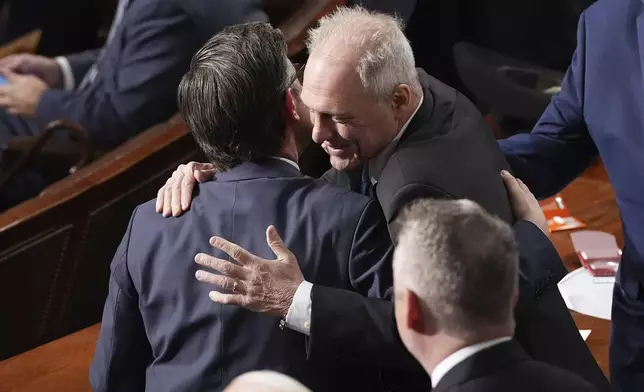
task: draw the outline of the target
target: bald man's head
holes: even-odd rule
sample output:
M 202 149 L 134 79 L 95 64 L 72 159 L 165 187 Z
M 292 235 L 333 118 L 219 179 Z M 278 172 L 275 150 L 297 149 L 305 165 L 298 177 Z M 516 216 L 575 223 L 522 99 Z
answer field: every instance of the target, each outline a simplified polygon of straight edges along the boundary
M 255 371 L 243 374 L 235 378 L 226 388 L 223 392 L 311 392 L 309 389 L 297 381 L 283 374 L 271 371 Z

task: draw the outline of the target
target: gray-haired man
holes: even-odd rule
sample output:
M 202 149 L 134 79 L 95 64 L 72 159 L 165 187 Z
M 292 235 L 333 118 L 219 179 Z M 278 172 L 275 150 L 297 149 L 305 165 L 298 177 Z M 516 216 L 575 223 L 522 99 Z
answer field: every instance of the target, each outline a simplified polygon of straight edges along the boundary
M 399 333 L 406 347 L 431 376 L 434 391 L 471 392 L 495 392 L 514 391 L 533 392 L 596 391 L 593 386 L 578 376 L 558 368 L 532 360 L 518 343 L 512 339 L 515 325 L 513 311 L 518 291 L 518 248 L 511 228 L 499 219 L 491 216 L 475 203 L 467 200 L 445 201 L 422 199 L 410 204 L 400 219 L 402 227 L 394 258 L 395 314 Z

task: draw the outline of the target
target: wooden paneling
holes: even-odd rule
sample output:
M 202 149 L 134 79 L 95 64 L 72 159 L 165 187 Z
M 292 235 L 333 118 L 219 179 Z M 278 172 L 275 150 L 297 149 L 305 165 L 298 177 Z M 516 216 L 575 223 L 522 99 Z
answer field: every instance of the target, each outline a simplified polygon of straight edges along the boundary
M 96 325 L 0 363 L 0 391 L 7 392 L 19 391 L 24 392 L 68 391 L 73 392 L 89 391 L 88 370 L 100 327 Z M 590 229 L 604 230 L 617 235 L 621 245 L 621 231 L 619 215 L 612 190 L 601 167 L 596 167 L 570 185 L 563 193 L 566 202 L 574 215 L 588 223 Z M 593 354 L 604 372 L 608 376 L 608 349 L 609 321 L 573 313 L 574 318 L 579 328 L 592 330 L 587 342 Z M 572 270 L 581 267 L 575 256 L 567 231 L 552 234 L 553 241 L 564 259 L 568 268 Z

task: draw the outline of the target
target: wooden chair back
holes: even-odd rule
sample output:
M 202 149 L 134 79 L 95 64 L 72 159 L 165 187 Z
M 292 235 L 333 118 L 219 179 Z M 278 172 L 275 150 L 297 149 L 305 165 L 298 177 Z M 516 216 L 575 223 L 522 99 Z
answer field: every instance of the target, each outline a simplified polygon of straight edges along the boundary
M 204 160 L 185 124 L 176 116 L 168 122 L 152 128 L 68 177 L 47 188 L 40 197 L 28 201 L 0 215 L 0 310 L 3 320 L 0 324 L 0 360 L 27 350 L 100 321 L 107 290 L 111 260 L 126 228 L 133 209 L 138 205 L 152 198 L 178 165 L 191 160 Z M 285 31 L 293 48 L 303 47 L 303 36 L 307 27 L 312 25 L 320 13 L 339 2 L 323 0 L 308 0 L 295 9 L 300 17 L 293 19 L 287 14 L 281 26 Z
M 191 160 L 202 159 L 191 136 L 182 122 L 174 117 L 170 122 L 154 127 L 71 176 L 51 186 L 39 197 L 28 201 L 0 215 L 0 314 L 4 315 L 0 327 L 0 359 L 16 354 L 58 337 L 95 323 L 100 320 L 106 294 L 111 259 L 120 241 L 134 206 L 152 198 L 179 164 Z

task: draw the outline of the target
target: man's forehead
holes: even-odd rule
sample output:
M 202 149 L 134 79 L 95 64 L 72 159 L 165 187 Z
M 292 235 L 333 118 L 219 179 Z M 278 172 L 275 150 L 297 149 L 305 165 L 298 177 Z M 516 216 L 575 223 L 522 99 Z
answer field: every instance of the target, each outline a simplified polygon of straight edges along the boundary
M 342 114 L 353 101 L 360 98 L 363 89 L 358 77 L 354 67 L 336 57 L 324 56 L 326 57 L 311 58 L 307 64 L 304 73 L 304 78 L 302 94 L 302 99 L 305 104 L 315 111 L 336 115 Z

